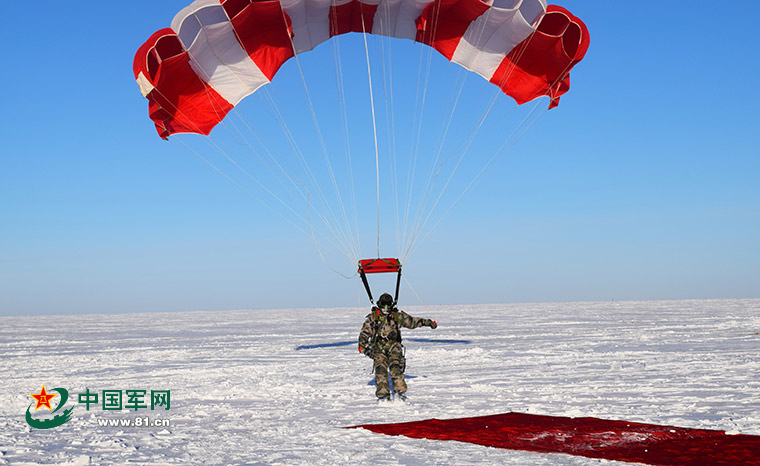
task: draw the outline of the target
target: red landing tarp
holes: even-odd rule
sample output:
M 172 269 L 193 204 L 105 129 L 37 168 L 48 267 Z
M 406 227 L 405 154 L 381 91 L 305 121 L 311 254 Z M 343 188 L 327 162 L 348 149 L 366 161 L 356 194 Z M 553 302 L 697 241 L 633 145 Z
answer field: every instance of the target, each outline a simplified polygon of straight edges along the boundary
M 406 423 L 351 426 L 379 433 L 437 440 L 453 440 L 506 449 L 524 450 L 545 453 L 562 453 L 593 458 L 658 465 L 677 466 L 719 466 L 760 465 L 760 436 L 746 435 L 728 435 L 722 431 L 693 429 L 591 418 L 571 418 L 512 413 L 479 417 L 443 420 L 433 419 Z

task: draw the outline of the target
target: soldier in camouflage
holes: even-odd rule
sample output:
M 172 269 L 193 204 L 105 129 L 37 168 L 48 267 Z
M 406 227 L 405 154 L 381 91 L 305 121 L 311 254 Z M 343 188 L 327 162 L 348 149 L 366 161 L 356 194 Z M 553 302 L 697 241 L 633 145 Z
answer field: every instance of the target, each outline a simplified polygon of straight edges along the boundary
M 378 298 L 377 307 L 373 306 L 371 313 L 367 316 L 360 333 L 358 341 L 359 351 L 374 360 L 374 365 L 376 388 L 376 396 L 381 400 L 390 400 L 390 388 L 388 380 L 388 372 L 392 380 L 394 392 L 400 399 L 405 400 L 407 388 L 404 376 L 405 362 L 403 347 L 401 343 L 400 326 L 412 329 L 427 325 L 435 330 L 437 323 L 432 320 L 413 317 L 395 307 L 392 296 L 386 292 Z

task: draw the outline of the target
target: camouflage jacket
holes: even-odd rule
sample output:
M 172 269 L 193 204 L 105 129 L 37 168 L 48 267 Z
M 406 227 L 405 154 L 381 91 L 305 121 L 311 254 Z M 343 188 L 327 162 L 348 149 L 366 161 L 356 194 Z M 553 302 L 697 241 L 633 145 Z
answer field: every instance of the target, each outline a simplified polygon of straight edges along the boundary
M 382 314 L 379 309 L 373 307 L 371 313 L 367 315 L 359 336 L 358 342 L 359 348 L 367 348 L 371 347 L 376 352 L 390 346 L 390 343 L 397 342 L 401 343 L 400 327 L 412 329 L 424 326 L 432 326 L 433 320 L 413 317 L 403 311 L 394 308 L 390 314 L 386 315 Z

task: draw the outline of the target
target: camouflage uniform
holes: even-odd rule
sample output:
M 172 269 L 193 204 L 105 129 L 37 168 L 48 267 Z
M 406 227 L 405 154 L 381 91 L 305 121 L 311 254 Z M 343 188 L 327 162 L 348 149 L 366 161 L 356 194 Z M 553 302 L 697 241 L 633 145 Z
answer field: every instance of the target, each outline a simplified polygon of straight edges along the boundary
M 390 373 L 394 390 L 397 395 L 405 394 L 407 387 L 404 377 L 405 365 L 404 349 L 401 343 L 400 326 L 412 329 L 424 326 L 435 328 L 437 324 L 432 320 L 413 317 L 395 308 L 387 314 L 383 314 L 377 307 L 373 307 L 371 313 L 367 316 L 360 333 L 358 343 L 360 352 L 374 359 L 374 366 L 377 398 L 384 398 L 390 395 L 390 387 L 388 381 L 388 373 Z

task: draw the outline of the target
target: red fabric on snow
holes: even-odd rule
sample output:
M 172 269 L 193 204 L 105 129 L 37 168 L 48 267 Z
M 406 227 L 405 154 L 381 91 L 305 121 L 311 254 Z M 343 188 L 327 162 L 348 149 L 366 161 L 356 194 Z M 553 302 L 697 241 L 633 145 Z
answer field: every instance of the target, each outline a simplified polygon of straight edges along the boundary
M 545 453 L 562 453 L 593 458 L 641 463 L 653 465 L 684 466 L 710 465 L 715 466 L 760 465 L 760 436 L 746 435 L 728 435 L 723 431 L 692 429 L 592 418 L 573 418 L 535 415 L 516 413 L 509 413 L 482 417 L 441 420 L 436 419 L 394 424 L 370 424 L 351 427 L 362 428 L 378 433 L 436 440 L 454 440 L 499 448 L 531 451 Z

